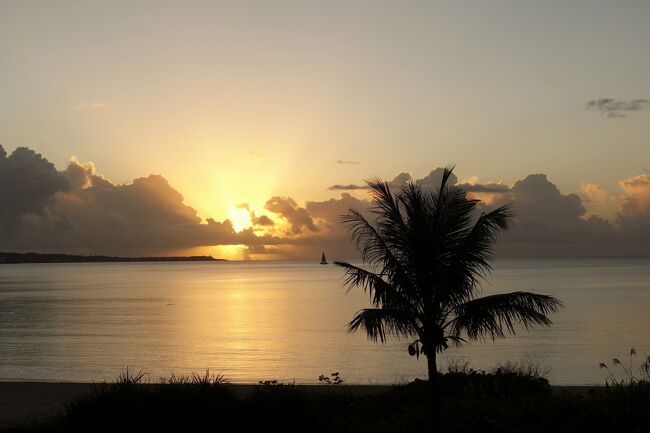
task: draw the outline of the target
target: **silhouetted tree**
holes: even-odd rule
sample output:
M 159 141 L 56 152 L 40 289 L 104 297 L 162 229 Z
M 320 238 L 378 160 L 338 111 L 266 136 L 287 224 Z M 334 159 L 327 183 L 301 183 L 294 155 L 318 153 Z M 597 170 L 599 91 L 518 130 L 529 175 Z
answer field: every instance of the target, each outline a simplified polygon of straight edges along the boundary
M 343 261 L 334 263 L 346 269 L 345 283 L 349 290 L 357 285 L 370 294 L 373 308 L 361 309 L 347 326 L 352 333 L 363 328 L 370 339 L 384 343 L 389 335 L 415 339 L 408 347 L 410 355 L 426 355 L 431 395 L 433 424 L 436 429 L 440 412 L 440 396 L 436 355 L 450 346 L 473 340 L 493 339 L 514 333 L 517 323 L 527 329 L 534 325 L 551 325 L 548 315 L 562 305 L 555 297 L 525 292 L 504 293 L 480 297 L 480 282 L 490 273 L 494 242 L 498 234 L 509 229 L 512 217 L 511 209 L 507 205 L 479 215 L 476 208 L 480 201 L 469 198 L 462 188 L 448 184 L 453 168 L 446 168 L 437 191 L 425 191 L 418 184 L 408 183 L 396 194 L 392 193 L 387 183 L 377 180 L 368 182 L 372 195 L 376 219 L 371 222 L 353 208 L 341 219 L 350 229 L 367 270 Z

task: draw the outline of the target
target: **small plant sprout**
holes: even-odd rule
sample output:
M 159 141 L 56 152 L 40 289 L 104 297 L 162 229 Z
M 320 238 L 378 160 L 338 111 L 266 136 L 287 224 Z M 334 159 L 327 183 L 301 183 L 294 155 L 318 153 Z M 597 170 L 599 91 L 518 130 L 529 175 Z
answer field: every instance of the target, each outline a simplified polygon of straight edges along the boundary
M 330 376 L 322 375 L 319 376 L 319 382 L 321 382 L 327 385 L 339 385 L 343 384 L 343 380 L 340 376 L 340 372 L 333 372 Z
M 628 365 L 626 366 L 617 358 L 612 358 L 612 369 L 606 363 L 602 362 L 599 363 L 599 367 L 607 371 L 606 385 L 624 386 L 642 382 L 650 382 L 650 356 L 646 356 L 644 361 L 636 368 L 634 360 L 635 360 L 637 353 L 634 347 L 632 348 L 629 353 Z M 619 379 L 613 370 L 616 366 L 624 373 Z M 635 370 L 638 370 L 638 377 L 635 373 Z
M 141 369 L 136 373 L 131 372 L 127 365 L 126 372 L 120 372 L 116 380 L 116 384 L 127 385 L 133 385 L 142 383 L 144 378 L 150 374 Z

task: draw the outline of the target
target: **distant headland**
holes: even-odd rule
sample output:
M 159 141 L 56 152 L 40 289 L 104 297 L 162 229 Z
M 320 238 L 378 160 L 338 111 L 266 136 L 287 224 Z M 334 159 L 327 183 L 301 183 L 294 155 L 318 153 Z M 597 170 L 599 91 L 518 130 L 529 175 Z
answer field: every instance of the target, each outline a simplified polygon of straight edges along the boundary
M 116 257 L 100 255 L 76 255 L 60 254 L 26 253 L 0 252 L 0 264 L 46 263 L 90 263 L 113 262 L 193 262 L 216 261 L 225 261 L 225 259 L 217 259 L 211 256 L 182 256 L 160 257 Z

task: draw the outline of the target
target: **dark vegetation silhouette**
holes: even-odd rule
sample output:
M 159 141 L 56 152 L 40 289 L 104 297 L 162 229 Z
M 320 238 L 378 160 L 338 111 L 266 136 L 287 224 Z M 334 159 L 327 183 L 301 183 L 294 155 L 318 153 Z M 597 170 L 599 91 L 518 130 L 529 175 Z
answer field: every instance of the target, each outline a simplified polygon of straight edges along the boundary
M 552 296 L 523 292 L 504 293 L 480 297 L 480 284 L 490 271 L 496 237 L 511 227 L 512 213 L 509 206 L 502 206 L 486 213 L 476 214 L 480 200 L 470 199 L 462 188 L 448 184 L 453 168 L 446 168 L 444 172 L 438 190 L 425 192 L 418 184 L 408 183 L 397 193 L 391 192 L 388 183 L 378 180 L 367 182 L 373 200 L 375 220 L 371 221 L 352 208 L 342 219 L 349 228 L 368 269 L 338 261 L 334 263 L 345 269 L 345 285 L 350 289 L 360 287 L 370 294 L 373 307 L 359 311 L 348 325 L 350 331 L 365 330 L 369 338 L 384 343 L 389 336 L 412 339 L 407 351 L 413 356 L 424 355 L 427 359 L 433 427 L 440 417 L 441 397 L 438 375 L 437 354 L 454 345 L 476 340 L 495 339 L 515 332 L 515 326 L 551 325 L 549 314 L 556 311 L 562 304 Z
M 59 254 L 37 253 L 24 253 L 0 252 L 0 264 L 48 263 L 93 263 L 116 262 L 184 262 L 225 261 L 225 259 L 216 259 L 211 256 L 177 256 L 165 257 L 161 256 L 153 257 L 120 257 L 97 255 L 79 255 Z
M 210 373 L 162 378 L 159 383 L 147 383 L 151 376 L 140 371 L 121 374 L 115 382 L 95 385 L 94 391 L 67 403 L 64 411 L 50 418 L 0 431 L 5 432 L 160 432 L 269 432 L 406 433 L 428 431 L 434 425 L 429 416 L 429 387 L 427 381 L 417 381 L 404 385 L 382 386 L 304 386 L 278 383 L 244 386 L 232 385 L 221 375 Z M 453 365 L 439 377 L 440 388 L 446 397 L 442 402 L 441 423 L 449 433 L 499 432 L 540 433 L 544 432 L 565 433 L 585 432 L 596 433 L 629 433 L 650 431 L 650 382 L 641 378 L 612 386 L 570 391 L 551 388 L 545 377 L 540 376 L 539 364 L 510 362 L 488 371 L 474 370 L 465 365 Z

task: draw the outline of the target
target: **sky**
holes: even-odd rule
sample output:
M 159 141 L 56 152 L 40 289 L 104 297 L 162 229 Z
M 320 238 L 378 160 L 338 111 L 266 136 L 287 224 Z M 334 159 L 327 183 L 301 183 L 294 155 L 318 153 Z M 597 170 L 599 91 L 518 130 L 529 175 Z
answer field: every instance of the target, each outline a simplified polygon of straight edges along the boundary
M 507 190 L 485 200 L 547 200 L 553 191 L 578 203 L 562 216 L 548 214 L 547 220 L 570 226 L 597 216 L 610 236 L 597 230 L 567 246 L 548 247 L 545 254 L 585 254 L 596 237 L 604 245 L 596 252 L 630 254 L 650 253 L 624 236 L 627 229 L 643 231 L 650 171 L 650 59 L 648 55 L 650 4 L 646 1 L 361 1 L 349 2 L 275 1 L 271 2 L 121 1 L 57 2 L 0 0 L 0 142 L 6 154 L 0 163 L 4 209 L 0 211 L 0 248 L 132 255 L 208 251 L 231 258 L 308 258 L 325 248 L 342 255 L 353 254 L 333 210 L 345 212 L 345 205 L 368 206 L 364 189 L 331 189 L 335 185 L 360 185 L 369 177 L 424 179 L 439 167 L 455 163 L 459 184 L 504 185 Z M 124 236 L 97 236 L 108 215 L 119 233 L 141 233 L 137 248 Z M 34 204 L 18 198 L 25 188 L 35 188 L 34 170 L 44 176 Z M 151 208 L 127 207 L 130 194 L 146 197 Z M 530 253 L 538 238 L 510 239 Z M 159 218 L 157 231 L 142 235 L 145 224 Z

